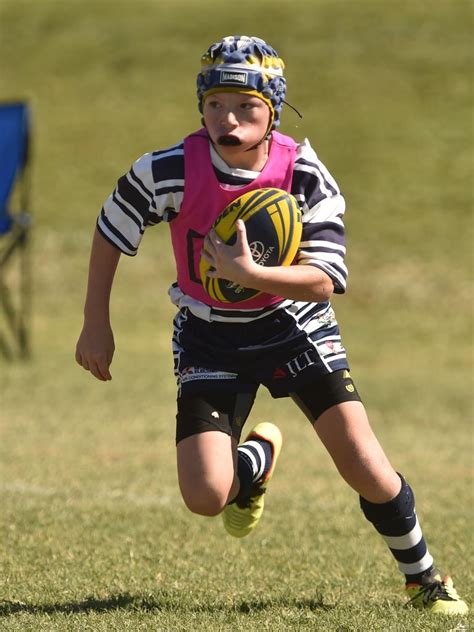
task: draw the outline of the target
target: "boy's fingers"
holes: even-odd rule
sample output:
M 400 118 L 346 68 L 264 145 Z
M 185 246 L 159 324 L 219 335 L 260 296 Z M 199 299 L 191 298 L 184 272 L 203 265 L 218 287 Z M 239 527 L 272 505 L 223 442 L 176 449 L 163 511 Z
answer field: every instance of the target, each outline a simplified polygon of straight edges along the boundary
M 109 366 L 100 368 L 100 373 L 101 375 L 105 381 L 109 381 L 113 378 L 112 377 L 108 368 L 108 367 Z
M 109 363 L 105 356 L 100 356 L 102 357 L 97 358 L 92 367 L 91 370 L 93 372 L 94 376 L 103 381 L 107 381 L 111 379 L 111 376 L 109 370 Z
M 212 230 L 206 237 L 203 244 L 203 251 L 205 251 L 209 254 L 212 254 L 216 245 L 214 245 L 216 237 L 215 233 Z
M 214 231 L 216 230 L 212 230 L 210 234 L 211 242 L 217 245 L 220 245 L 222 242 L 220 238 L 216 232 Z
M 92 374 L 99 380 L 101 381 L 105 381 L 105 377 L 102 375 L 102 371 L 101 370 L 97 364 L 91 364 L 89 369 Z
M 104 357 L 86 359 L 85 357 L 78 353 L 76 356 L 76 360 L 85 370 L 89 371 L 98 379 L 102 381 L 108 381 L 112 379 L 112 377 L 109 370 L 109 366 L 111 361 L 111 356 L 110 360 Z M 113 352 L 109 355 L 113 356 Z
M 214 259 L 207 251 L 203 249 L 201 255 L 204 260 L 208 263 L 213 263 Z
M 85 370 L 89 370 L 89 365 L 86 359 L 80 354 L 79 353 L 76 357 L 76 359 L 79 365 L 83 367 Z
M 236 227 L 238 232 L 242 234 L 246 234 L 246 230 L 245 223 L 242 219 L 238 219 L 236 222 Z
M 237 235 L 237 239 L 239 243 L 247 243 L 247 239 L 245 223 L 244 224 L 243 220 L 239 219 L 236 223 Z

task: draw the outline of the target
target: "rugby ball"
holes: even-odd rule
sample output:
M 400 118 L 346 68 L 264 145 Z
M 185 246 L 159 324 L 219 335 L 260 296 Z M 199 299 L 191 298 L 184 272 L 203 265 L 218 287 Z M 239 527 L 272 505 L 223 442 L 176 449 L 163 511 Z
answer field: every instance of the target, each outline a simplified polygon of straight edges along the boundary
M 230 245 L 236 242 L 236 222 L 239 218 L 245 222 L 247 238 L 254 261 L 263 266 L 286 266 L 291 264 L 295 257 L 301 240 L 302 228 L 301 212 L 295 198 L 286 191 L 274 188 L 264 188 L 245 193 L 228 205 L 217 218 L 212 227 L 223 242 Z M 206 291 L 212 299 L 225 303 L 236 303 L 250 299 L 261 293 L 261 291 L 243 287 L 231 281 L 206 276 L 210 266 L 201 255 L 200 264 L 200 277 Z

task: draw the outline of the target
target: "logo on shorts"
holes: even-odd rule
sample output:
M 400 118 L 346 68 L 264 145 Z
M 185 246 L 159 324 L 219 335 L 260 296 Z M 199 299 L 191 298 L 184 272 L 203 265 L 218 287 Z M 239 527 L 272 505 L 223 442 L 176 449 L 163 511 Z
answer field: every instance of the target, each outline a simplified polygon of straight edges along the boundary
M 287 377 L 287 374 L 284 368 L 280 367 L 278 367 L 274 370 L 273 375 L 273 379 L 282 379 Z
M 230 83 L 247 84 L 248 78 L 248 72 L 243 71 L 239 72 L 234 72 L 222 70 L 220 72 L 220 83 Z
M 291 360 L 285 365 L 290 373 L 292 377 L 295 377 L 305 369 L 315 364 L 316 357 L 315 351 L 310 349 L 304 352 Z
M 349 382 L 345 384 L 345 389 L 350 393 L 354 393 L 355 391 L 355 387 L 352 381 L 352 379 L 349 371 L 348 370 L 344 370 L 342 374 L 342 379 L 347 381 Z
M 189 366 L 181 370 L 179 377 L 181 384 L 192 381 L 199 380 L 227 380 L 236 378 L 237 374 L 228 372 L 193 366 Z

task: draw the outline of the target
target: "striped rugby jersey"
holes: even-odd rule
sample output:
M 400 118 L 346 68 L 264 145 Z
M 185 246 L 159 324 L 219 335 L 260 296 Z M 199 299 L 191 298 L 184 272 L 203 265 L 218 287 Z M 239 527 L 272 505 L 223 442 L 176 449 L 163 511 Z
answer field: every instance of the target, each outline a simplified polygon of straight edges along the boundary
M 145 154 L 134 163 L 129 171 L 120 178 L 115 189 L 105 202 L 97 221 L 97 227 L 102 236 L 125 254 L 132 256 L 137 253 L 145 228 L 164 222 L 171 222 L 179 214 L 184 191 L 184 141 L 167 149 Z M 303 231 L 297 262 L 316 266 L 329 275 L 334 283 L 335 293 L 345 293 L 347 270 L 344 262 L 345 244 L 343 217 L 345 210 L 345 201 L 334 179 L 311 147 L 306 138 L 297 148 L 291 192 L 297 200 L 302 212 Z M 238 188 L 247 184 L 257 177 L 258 173 L 241 169 L 230 168 L 220 157 L 211 145 L 211 160 L 219 182 L 229 188 Z M 230 315 L 230 310 L 214 310 Z M 234 315 L 239 309 L 231 309 Z M 293 301 L 285 301 L 285 305 Z

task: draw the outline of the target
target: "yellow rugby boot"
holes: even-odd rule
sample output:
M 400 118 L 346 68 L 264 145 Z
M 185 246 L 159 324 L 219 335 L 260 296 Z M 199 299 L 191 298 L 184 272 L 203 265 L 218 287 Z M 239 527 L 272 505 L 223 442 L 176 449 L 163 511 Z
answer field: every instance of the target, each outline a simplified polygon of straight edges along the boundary
M 256 425 L 246 438 L 245 442 L 255 439 L 261 439 L 270 443 L 272 447 L 272 461 L 269 469 L 264 478 L 253 485 L 250 497 L 244 501 L 237 501 L 228 505 L 221 514 L 226 531 L 234 537 L 239 538 L 247 536 L 257 525 L 263 513 L 264 505 L 264 495 L 274 471 L 276 463 L 282 447 L 282 436 L 278 427 L 271 423 L 267 422 L 263 422 Z
M 437 614 L 454 615 L 464 615 L 468 613 L 469 609 L 466 603 L 460 598 L 455 589 L 451 577 L 447 575 L 443 577 L 439 569 L 434 568 L 428 575 L 422 577 L 422 583 L 410 583 L 406 584 L 406 590 L 410 598 L 406 605 L 429 610 L 430 611 Z

